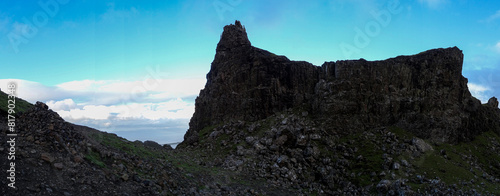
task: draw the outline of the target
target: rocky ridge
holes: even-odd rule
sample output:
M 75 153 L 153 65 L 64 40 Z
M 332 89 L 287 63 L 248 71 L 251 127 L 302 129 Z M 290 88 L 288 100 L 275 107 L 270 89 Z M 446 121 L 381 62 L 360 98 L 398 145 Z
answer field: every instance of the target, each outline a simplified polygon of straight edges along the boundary
M 216 56 L 207 75 L 207 84 L 196 101 L 196 109 L 184 141 L 174 151 L 167 145 L 162 146 L 152 141 L 128 141 L 115 135 L 66 122 L 44 104 L 39 102 L 34 105 L 26 104 L 26 110 L 15 117 L 18 130 L 17 191 L 4 186 L 0 187 L 0 195 L 252 195 L 500 195 L 500 140 L 499 133 L 500 111 L 496 97 L 483 104 L 469 94 L 466 78 L 461 75 L 463 55 L 459 48 L 434 49 L 411 56 L 401 56 L 381 61 L 356 60 L 328 62 L 319 67 L 306 62 L 295 61 L 252 46 L 242 25 L 238 21 L 225 27 L 216 50 Z M 6 121 L 0 121 L 0 134 L 7 135 Z M 0 107 L 0 116 L 5 117 L 4 108 Z M 1 161 L 1 168 L 7 168 L 7 162 Z M 8 150 L 1 146 L 0 153 Z M 3 177 L 2 185 L 8 184 Z M 6 144 L 2 136 L 1 143 Z
M 300 108 L 329 124 L 333 131 L 346 131 L 361 130 L 381 126 L 396 125 L 409 131 L 422 138 L 440 142 L 456 143 L 462 141 L 469 141 L 483 130 L 498 129 L 500 125 L 499 121 L 487 121 L 491 109 L 482 107 L 480 101 L 470 95 L 467 85 L 467 79 L 462 76 L 463 53 L 458 48 L 434 49 L 411 56 L 401 56 L 381 61 L 349 60 L 325 63 L 319 67 L 303 61 L 291 61 L 287 58 L 252 46 L 240 22 L 225 27 L 216 50 L 215 58 L 207 75 L 207 83 L 197 99 L 195 113 L 191 120 L 189 129 L 185 137 L 184 144 L 190 145 L 198 141 L 198 132 L 205 127 L 233 120 L 254 121 L 263 119 L 277 112 L 292 108 Z

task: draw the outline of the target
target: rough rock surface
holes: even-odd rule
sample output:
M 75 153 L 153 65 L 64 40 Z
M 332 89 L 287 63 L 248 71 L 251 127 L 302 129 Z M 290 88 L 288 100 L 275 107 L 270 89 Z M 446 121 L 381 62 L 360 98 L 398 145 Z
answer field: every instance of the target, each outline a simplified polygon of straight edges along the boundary
M 160 145 L 153 141 L 138 141 L 132 142 L 113 134 L 103 132 L 87 127 L 72 124 L 64 121 L 57 113 L 50 110 L 46 104 L 38 102 L 34 105 L 18 98 L 16 104 L 24 103 L 30 105 L 27 110 L 19 114 L 15 114 L 17 134 L 15 148 L 15 158 L 16 174 L 15 189 L 8 187 L 9 180 L 5 176 L 0 179 L 0 195 L 75 195 L 170 195 L 249 195 L 274 194 L 272 192 L 289 193 L 285 190 L 264 184 L 252 186 L 244 186 L 234 182 L 240 179 L 245 179 L 247 176 L 216 168 L 203 168 L 204 164 L 197 159 L 200 155 L 192 151 L 175 151 L 168 145 Z M 4 145 L 0 145 L 0 152 L 6 156 L 0 159 L 0 168 L 7 170 L 11 161 L 6 159 L 11 147 Z M 9 132 L 6 120 L 0 120 L 0 143 L 8 144 L 5 136 Z M 0 107 L 0 117 L 7 120 L 7 113 L 5 109 Z M 2 92 L 0 97 L 2 101 L 7 95 Z
M 175 165 L 172 151 L 159 145 L 155 142 L 148 141 L 143 144 L 139 142 L 131 142 L 112 134 L 104 133 L 94 129 L 65 122 L 58 114 L 49 109 L 46 104 L 38 102 L 33 107 L 16 118 L 16 125 L 18 136 L 16 140 L 15 150 L 16 181 L 15 185 L 18 189 L 12 189 L 7 186 L 8 180 L 2 176 L 0 190 L 0 195 L 120 195 L 178 195 L 209 194 L 222 193 L 227 195 L 230 191 L 238 193 L 235 189 L 220 190 L 214 189 L 202 191 L 191 189 L 198 186 L 217 186 L 216 182 L 209 175 L 199 176 L 194 179 L 188 179 L 181 166 Z M 2 120 L 0 124 L 1 143 L 7 144 L 4 136 L 8 131 L 6 121 Z M 9 162 L 6 156 L 1 158 L 0 167 L 7 170 Z M 8 149 L 3 145 L 0 148 L 1 153 L 5 155 Z M 2 115 L 2 119 L 6 119 L 6 116 Z M 198 174 L 189 174 L 193 177 Z M 175 164 L 180 164 L 178 160 Z M 247 191 L 243 189 L 239 191 Z
M 19 135 L 16 144 L 16 191 L 7 187 L 7 178 L 1 178 L 0 195 L 319 195 L 500 195 L 500 138 L 499 133 L 500 111 L 496 97 L 483 105 L 468 92 L 466 79 L 461 75 L 462 52 L 457 48 L 435 49 L 411 56 L 402 56 L 382 61 L 371 62 L 363 60 L 327 62 L 319 68 L 306 62 L 297 62 L 251 46 L 243 26 L 237 22 L 225 27 L 205 87 L 196 101 L 196 109 L 184 142 L 174 150 L 168 145 L 161 145 L 153 141 L 128 141 L 115 135 L 65 122 L 59 115 L 40 102 L 33 105 L 26 102 L 22 113 L 16 113 L 16 126 Z M 7 120 L 1 120 L 0 135 L 8 134 Z M 6 119 L 8 113 L 4 106 L 0 104 L 0 117 Z M 2 157 L 0 167 L 7 168 L 9 163 Z M 0 150 L 4 155 L 9 149 L 3 144 Z M 6 100 L 6 94 L 0 92 L 0 100 Z M 7 144 L 4 137 L 0 137 L 0 143 Z M 23 100 L 15 100 L 20 107 Z
M 482 131 L 500 127 L 499 123 L 482 120 L 487 118 L 484 114 L 492 109 L 481 107 L 480 101 L 470 95 L 467 85 L 467 79 L 462 76 L 463 53 L 458 48 L 434 49 L 410 56 L 401 56 L 381 61 L 351 60 L 332 62 L 326 62 L 320 67 L 301 61 L 291 61 L 285 57 L 251 46 L 244 27 L 239 23 L 225 27 L 216 50 L 215 58 L 207 75 L 207 82 L 196 101 L 195 113 L 190 122 L 190 127 L 181 146 L 192 145 L 199 140 L 199 131 L 206 127 L 234 120 L 254 121 L 263 119 L 277 112 L 292 108 L 300 108 L 318 119 L 322 119 L 334 131 L 358 131 L 380 126 L 396 125 L 410 131 L 419 137 L 437 142 L 452 142 L 469 141 Z
M 500 159 L 495 149 L 499 149 L 500 111 L 491 100 L 487 107 L 469 93 L 467 79 L 462 76 L 463 53 L 458 48 L 434 49 L 410 56 L 401 56 L 381 61 L 354 60 L 327 62 L 318 67 L 306 62 L 291 61 L 285 57 L 251 46 L 243 26 L 237 22 L 224 28 L 211 69 L 207 76 L 207 83 L 196 100 L 196 108 L 183 142 L 177 146 L 177 151 L 202 153 L 206 156 L 194 157 L 195 161 L 208 167 L 222 167 L 241 175 L 249 175 L 251 180 L 264 180 L 268 184 L 288 190 L 294 194 L 343 195 L 491 195 L 500 193 Z
M 487 104 L 492 107 L 494 108 L 498 108 L 499 103 L 496 97 L 493 97 L 489 99 Z
M 113 168 L 100 167 L 90 161 L 90 154 L 97 156 L 92 158 L 102 159 L 114 156 L 126 163 L 133 164 L 132 157 L 108 149 L 90 139 L 91 129 L 67 123 L 56 113 L 48 109 L 46 104 L 37 101 L 35 106 L 17 118 L 16 125 L 18 135 L 16 145 L 16 163 L 17 173 L 16 190 L 6 187 L 6 179 L 1 179 L 2 184 L 0 195 L 117 195 L 127 194 L 140 195 L 150 195 L 155 193 L 156 187 L 146 187 L 137 182 L 122 180 L 115 176 L 123 173 Z M 5 136 L 7 129 L 2 119 L 0 133 Z M 7 161 L 4 162 L 2 157 L 2 168 L 6 168 Z

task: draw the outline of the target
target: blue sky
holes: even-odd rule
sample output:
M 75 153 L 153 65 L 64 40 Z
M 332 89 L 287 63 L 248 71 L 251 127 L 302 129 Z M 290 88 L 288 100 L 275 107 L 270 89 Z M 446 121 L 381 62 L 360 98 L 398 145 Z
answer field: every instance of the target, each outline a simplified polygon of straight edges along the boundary
M 491 96 L 500 96 L 500 18 L 500 1 L 442 0 L 386 1 L 370 0 L 337 0 L 308 2 L 291 0 L 285 1 L 218 0 L 200 1 L 154 1 L 43 0 L 39 1 L 0 1 L 0 88 L 5 88 L 6 82 L 15 81 L 19 84 L 18 95 L 32 102 L 45 101 L 66 120 L 95 127 L 103 130 L 120 134 L 132 140 L 154 139 L 162 143 L 181 141 L 194 108 L 194 99 L 205 84 L 205 75 L 209 70 L 223 26 L 232 23 L 238 18 L 246 28 L 249 38 L 253 45 L 287 57 L 293 60 L 304 60 L 320 66 L 325 61 L 364 58 L 368 60 L 379 60 L 397 56 L 414 54 L 433 48 L 458 46 L 465 54 L 463 73 L 468 79 L 471 92 L 484 102 Z

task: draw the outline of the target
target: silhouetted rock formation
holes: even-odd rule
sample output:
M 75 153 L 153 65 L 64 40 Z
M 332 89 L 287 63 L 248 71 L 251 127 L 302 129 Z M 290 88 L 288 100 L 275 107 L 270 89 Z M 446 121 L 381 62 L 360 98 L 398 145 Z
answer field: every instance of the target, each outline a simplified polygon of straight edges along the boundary
M 489 99 L 487 104 L 492 107 L 494 108 L 498 108 L 499 103 L 496 97 L 493 97 Z
M 207 82 L 196 101 L 195 113 L 190 122 L 190 127 L 181 146 L 195 144 L 199 139 L 199 131 L 206 127 L 237 120 L 254 121 L 265 118 L 277 112 L 292 108 L 299 108 L 313 115 L 332 131 L 349 132 L 380 126 L 396 125 L 410 131 L 420 137 L 437 142 L 451 142 L 468 141 L 482 131 L 500 127 L 498 121 L 488 121 L 487 110 L 494 109 L 482 107 L 479 100 L 471 96 L 467 86 L 467 79 L 462 76 L 463 53 L 457 47 L 442 49 L 434 49 L 410 56 L 401 56 L 381 61 L 349 60 L 325 63 L 319 67 L 303 61 L 291 61 L 284 56 L 279 56 L 264 50 L 251 46 L 244 27 L 237 20 L 235 24 L 226 26 L 216 50 L 215 58 L 207 75 Z
M 153 141 L 131 142 L 112 134 L 66 122 L 41 101 L 33 105 L 21 99 L 16 99 L 16 136 L 15 151 L 16 189 L 7 188 L 8 178 L 1 179 L 0 195 L 376 195 L 500 195 L 500 189 L 500 110 L 495 96 L 483 105 L 468 92 L 467 79 L 461 75 L 463 55 L 459 48 L 435 49 L 411 56 L 401 56 L 382 61 L 350 60 L 325 63 L 319 67 L 306 62 L 294 61 L 251 46 L 243 26 L 238 21 L 225 27 L 204 89 L 196 100 L 196 109 L 184 141 L 174 150 L 168 145 L 163 146 Z M 0 104 L 0 135 L 6 136 L 10 131 L 7 120 L 8 106 Z M 0 147 L 0 152 L 6 154 L 14 151 L 11 145 Z M 11 161 L 0 161 L 0 168 L 11 168 Z M 0 100 L 7 101 L 8 95 L 0 91 Z M 6 144 L 7 137 L 0 137 L 0 142 Z

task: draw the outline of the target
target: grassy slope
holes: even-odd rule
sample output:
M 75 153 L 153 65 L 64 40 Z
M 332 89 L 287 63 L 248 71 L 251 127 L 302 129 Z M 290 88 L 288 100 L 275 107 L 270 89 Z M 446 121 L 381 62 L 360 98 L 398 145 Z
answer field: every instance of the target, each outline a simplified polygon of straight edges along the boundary
M 422 175 L 429 179 L 439 179 L 449 185 L 455 184 L 459 187 L 462 187 L 461 182 L 469 182 L 474 181 L 474 185 L 463 187 L 466 189 L 476 189 L 480 192 L 487 192 L 495 194 L 500 194 L 500 190 L 496 189 L 499 184 L 489 180 L 490 175 L 498 178 L 500 175 L 500 155 L 497 150 L 500 138 L 497 134 L 492 131 L 488 131 L 477 136 L 473 141 L 465 143 L 460 143 L 456 145 L 447 144 L 433 145 L 434 150 L 426 153 L 419 157 L 412 160 L 408 154 L 403 154 L 401 158 L 405 158 L 411 162 L 415 167 L 415 174 Z M 412 134 L 400 129 L 394 128 L 390 131 L 395 133 L 400 138 L 411 138 Z M 410 186 L 415 190 L 421 189 L 423 185 L 414 182 L 410 182 Z M 479 188 L 477 184 L 482 184 Z
M 15 104 L 15 109 L 14 109 L 16 113 L 17 114 L 21 112 L 23 112 L 27 110 L 34 105 L 22 99 L 16 97 Z M 8 110 L 8 94 L 4 93 L 5 92 L 0 91 L 0 113 L 6 114 Z

